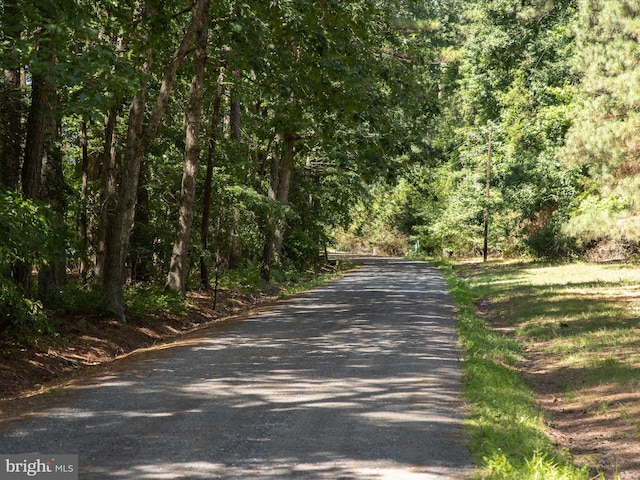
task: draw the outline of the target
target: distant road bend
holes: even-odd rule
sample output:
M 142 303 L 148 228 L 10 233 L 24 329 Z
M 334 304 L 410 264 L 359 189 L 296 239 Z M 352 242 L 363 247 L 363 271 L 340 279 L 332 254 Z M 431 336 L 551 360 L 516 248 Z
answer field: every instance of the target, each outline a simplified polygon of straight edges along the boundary
M 135 356 L 116 372 L 70 387 L 68 397 L 29 421 L 0 421 L 0 454 L 40 452 L 79 455 L 80 479 L 415 479 L 464 479 L 472 472 L 461 425 L 464 413 L 460 397 L 460 369 L 453 308 L 438 271 L 423 262 L 372 258 L 360 269 L 327 286 L 298 297 L 241 321 L 207 332 L 183 345 Z

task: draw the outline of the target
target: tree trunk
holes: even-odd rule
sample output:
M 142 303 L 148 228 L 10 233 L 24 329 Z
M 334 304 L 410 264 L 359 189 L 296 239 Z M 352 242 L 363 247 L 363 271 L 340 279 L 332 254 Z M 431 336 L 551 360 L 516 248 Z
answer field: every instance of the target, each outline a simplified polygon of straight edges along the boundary
M 148 164 L 144 159 L 141 163 L 137 195 L 135 214 L 135 221 L 131 236 L 131 251 L 129 257 L 129 261 L 131 265 L 131 277 L 133 282 L 147 282 L 151 280 L 152 276 L 153 251 L 152 250 L 153 238 L 150 227 L 150 216 L 149 193 L 147 189 L 147 185 L 149 180 L 149 169 Z
M 22 152 L 23 129 L 22 124 L 23 107 L 21 87 L 21 66 L 19 62 L 19 57 L 12 47 L 14 43 L 11 38 L 19 38 L 22 27 L 16 2 L 5 1 L 0 12 L 0 40 L 5 45 L 2 53 L 4 67 L 4 80 L 0 87 L 0 143 L 0 185 L 15 190 L 19 189 L 20 179 L 20 163 Z
M 229 227 L 229 231 L 227 247 L 225 250 L 226 262 L 229 268 L 235 268 L 240 265 L 245 256 L 242 251 L 242 246 L 236 227 L 238 223 L 238 211 L 232 204 L 228 215 L 226 216 Z M 228 129 L 229 139 L 238 146 L 238 151 L 242 140 L 241 131 L 241 124 L 242 120 L 241 116 L 242 104 L 235 91 L 231 90 L 229 96 L 229 114 L 225 118 L 225 125 Z M 234 76 L 239 76 L 239 72 L 234 71 Z
M 31 104 L 27 124 L 27 132 L 23 167 L 21 180 L 23 197 L 31 199 L 39 198 L 44 148 L 44 142 L 47 119 L 47 113 L 50 100 L 53 96 L 54 88 L 52 84 L 39 75 L 34 75 L 32 79 Z M 23 262 L 18 262 L 14 267 L 14 279 L 22 288 L 25 298 L 32 298 L 32 287 L 31 274 L 32 266 Z
M 276 228 L 274 219 L 272 215 L 268 214 L 265 220 L 265 238 L 261 264 L 261 278 L 266 282 L 270 282 L 270 271 L 273 260 L 274 248 L 274 236 Z M 272 200 L 276 200 L 278 188 L 279 176 L 279 167 L 280 161 L 277 155 L 272 155 L 271 159 L 270 174 L 268 190 L 268 197 Z
M 54 90 L 53 85 L 40 75 L 33 75 L 32 82 L 31 103 L 27 125 L 27 134 L 25 148 L 24 161 L 22 171 L 22 191 L 24 197 L 33 199 L 38 198 L 39 194 L 44 148 L 44 142 L 47 118 L 47 109 L 51 98 L 54 94 Z
M 80 225 L 80 240 L 82 245 L 83 251 L 82 257 L 80 263 L 79 273 L 82 285 L 87 285 L 88 278 L 89 264 L 87 257 L 89 249 L 88 245 L 89 241 L 88 233 L 89 229 L 88 222 L 88 177 L 89 163 L 88 146 L 87 123 L 86 119 L 82 122 L 81 137 L 81 148 L 82 152 L 81 165 L 81 202 Z
M 241 104 L 240 100 L 236 97 L 232 97 L 231 102 L 230 119 L 231 135 L 231 139 L 237 144 L 241 143 Z
M 149 123 L 146 131 L 142 132 L 142 122 L 144 118 L 146 91 L 135 97 L 131 106 L 128 133 L 117 205 L 113 219 L 109 224 L 105 241 L 105 257 L 103 281 L 103 308 L 125 321 L 123 290 L 125 279 L 125 261 L 134 215 L 140 166 L 143 154 L 155 136 L 168 102 L 178 66 L 188 53 L 191 41 L 202 21 L 208 0 L 197 0 L 189 28 L 185 34 L 180 45 L 174 54 L 164 76 L 155 105 L 149 117 Z
M 185 116 L 185 154 L 181 194 L 181 201 L 178 230 L 172 253 L 171 263 L 165 287 L 168 290 L 186 293 L 186 283 L 189 267 L 189 242 L 194 211 L 196 184 L 200 153 L 199 140 L 204 94 L 204 74 L 206 59 L 206 50 L 208 35 L 208 29 L 207 16 L 203 15 L 200 28 L 196 34 L 196 48 L 194 60 L 195 72 L 192 81 L 189 103 Z M 208 3 L 204 10 L 208 10 Z
M 216 90 L 216 96 L 214 102 L 208 153 L 207 157 L 206 176 L 204 187 L 202 220 L 201 225 L 202 248 L 203 252 L 207 251 L 208 247 L 212 194 L 213 170 L 218 137 L 218 131 L 221 118 L 221 105 L 224 86 L 224 81 L 225 71 L 221 68 Z M 210 288 L 208 269 L 205 255 L 200 255 L 200 280 L 201 288 L 205 290 Z
M 146 91 L 142 91 L 132 102 L 129 114 L 129 124 L 127 138 L 127 144 L 120 177 L 120 184 L 117 196 L 113 197 L 113 209 L 107 211 L 105 216 L 106 224 L 101 228 L 105 236 L 102 280 L 103 284 L 103 306 L 105 310 L 118 316 L 121 320 L 125 321 L 123 290 L 125 279 L 124 271 L 126 254 L 135 206 L 140 165 L 142 154 L 138 152 L 140 148 Z
M 280 166 L 278 188 L 276 198 L 279 203 L 283 205 L 288 205 L 288 200 L 290 187 L 293 167 L 295 136 L 288 134 L 284 134 L 283 159 Z M 283 245 L 283 233 L 281 229 L 276 228 L 274 234 L 274 250 L 276 257 L 281 254 Z
M 42 161 L 42 176 L 39 197 L 50 205 L 60 223 L 63 223 L 67 204 L 66 199 L 67 186 L 65 182 L 63 171 L 62 153 L 60 146 L 61 123 L 55 112 L 58 111 L 56 88 L 52 88 L 47 103 L 43 154 Z M 60 286 L 64 284 L 66 277 L 65 258 L 63 252 L 49 264 L 41 267 L 38 273 L 38 292 L 41 299 L 46 300 L 60 295 Z
M 22 150 L 23 129 L 21 121 L 23 112 L 22 93 L 20 87 L 20 71 L 4 71 L 5 80 L 0 86 L 0 121 L 2 126 L 0 130 L 0 185 L 14 190 L 18 189 L 20 182 L 20 162 Z
M 117 204 L 116 197 L 117 199 L 118 179 L 121 174 L 121 165 L 115 144 L 115 130 L 119 109 L 119 105 L 111 109 L 105 119 L 105 133 L 100 165 L 101 171 L 100 214 L 97 234 L 94 271 L 96 278 L 99 282 L 103 281 L 105 267 L 106 253 L 106 238 L 109 226 L 113 220 Z

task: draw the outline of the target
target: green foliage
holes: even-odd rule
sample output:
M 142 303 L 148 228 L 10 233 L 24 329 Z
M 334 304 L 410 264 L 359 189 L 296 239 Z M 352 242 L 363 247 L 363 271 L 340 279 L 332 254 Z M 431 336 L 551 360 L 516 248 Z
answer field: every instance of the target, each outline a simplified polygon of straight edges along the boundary
M 412 223 L 411 238 L 430 254 L 478 254 L 482 245 L 488 143 L 491 136 L 491 194 L 489 200 L 489 247 L 492 252 L 513 255 L 533 252 L 544 255 L 555 254 L 569 244 L 558 227 L 568 218 L 574 199 L 581 186 L 579 171 L 559 162 L 557 156 L 569 127 L 572 97 L 570 59 L 573 52 L 570 22 L 576 12 L 572 0 L 560 2 L 498 2 L 481 0 L 450 7 L 459 20 L 458 35 L 445 36 L 452 44 L 442 43 L 442 58 L 447 60 L 447 69 L 441 70 L 439 94 L 441 105 L 436 129 L 425 146 L 418 150 L 424 170 L 414 169 L 401 173 L 416 189 L 411 211 Z
M 284 238 L 284 252 L 288 259 L 290 259 L 297 268 L 301 270 L 315 265 L 319 263 L 321 249 L 324 245 L 319 244 L 313 240 L 310 236 L 303 232 L 299 231 L 293 231 Z
M 187 300 L 181 293 L 166 291 L 158 286 L 152 286 L 141 284 L 136 284 L 128 287 L 125 291 L 125 304 L 128 311 L 134 316 L 140 316 L 142 317 L 154 314 L 169 314 L 182 316 L 187 314 Z
M 258 291 L 262 281 L 260 275 L 260 267 L 256 263 L 248 266 L 239 266 L 233 269 L 224 270 L 219 280 L 220 286 L 225 287 L 231 290 L 240 291 L 246 293 L 253 293 Z
M 352 211 L 351 223 L 346 230 L 335 232 L 339 248 L 357 252 L 362 251 L 383 255 L 402 256 L 408 252 L 407 234 L 411 231 L 413 220 L 413 208 L 412 202 L 415 192 L 407 182 L 401 181 L 397 185 L 391 186 L 384 182 L 370 187 L 365 197 L 356 204 Z
M 612 0 L 600 4 L 587 0 L 538 1 L 526 0 L 320 2 L 280 0 L 269 2 L 224 0 L 212 4 L 202 132 L 216 138 L 209 238 L 200 238 L 202 199 L 199 195 L 190 246 L 193 259 L 202 255 L 213 268 L 249 268 L 260 260 L 270 229 L 284 231 L 283 267 L 308 268 L 327 244 L 335 227 L 343 227 L 345 241 L 379 253 L 405 254 L 411 244 L 435 255 L 476 255 L 482 246 L 485 176 L 489 130 L 493 136 L 489 242 L 492 253 L 568 256 L 593 241 L 604 239 L 638 240 L 633 219 L 640 210 L 640 175 L 636 166 L 637 97 L 636 3 Z M 2 11 L 0 62 L 8 68 L 25 67 L 30 74 L 43 72 L 57 87 L 66 180 L 74 189 L 65 221 L 76 229 L 86 210 L 90 237 L 85 248 L 87 259 L 99 248 L 98 229 L 105 199 L 101 195 L 104 154 L 104 123 L 108 111 L 117 114 L 114 153 L 122 158 L 128 133 L 127 108 L 133 95 L 144 92 L 148 110 L 159 93 L 165 69 L 189 22 L 188 6 L 179 0 L 160 1 L 147 11 L 132 3 L 46 0 L 37 4 L 23 0 Z M 193 68 L 188 57 L 176 72 L 176 80 L 157 139 L 148 146 L 128 260 L 136 280 L 138 263 L 148 262 L 150 272 L 144 279 L 161 279 L 168 267 L 177 222 L 184 143 L 183 119 Z M 268 197 L 272 165 L 281 162 L 293 173 L 288 200 L 281 202 Z M 210 125 L 220 67 L 226 75 L 221 103 L 222 118 L 239 105 L 239 125 Z M 88 196 L 81 198 L 80 128 L 88 126 Z M 34 236 L 17 236 L 33 264 L 51 262 L 41 243 L 29 245 Z M 283 138 L 295 138 L 291 156 L 282 154 Z M 200 195 L 205 169 L 201 169 L 197 191 Z M 27 92 L 11 91 L 28 100 Z
M 48 305 L 48 311 L 55 316 L 59 313 L 63 314 L 71 312 L 84 312 L 88 313 L 95 312 L 99 309 L 101 292 L 99 288 L 89 288 L 83 285 L 76 279 L 70 279 L 61 287 L 61 294 L 52 305 Z
M 616 195 L 612 193 L 605 196 L 595 193 L 582 195 L 572 213 L 571 217 L 562 227 L 565 234 L 574 237 L 582 246 L 602 240 L 611 240 L 638 243 L 640 239 L 637 228 L 636 218 L 629 218 L 632 208 L 632 201 L 628 196 Z
M 638 66 L 640 55 L 637 46 L 640 5 L 633 1 L 612 0 L 601 2 L 579 1 L 579 14 L 573 25 L 576 45 L 572 65 L 579 79 L 574 88 L 576 100 L 572 116 L 573 124 L 569 132 L 562 158 L 569 164 L 581 167 L 586 176 L 585 187 L 588 194 L 578 202 L 568 229 L 584 243 L 597 239 L 607 241 L 638 241 L 637 230 L 633 225 L 640 210 L 640 199 L 638 195 L 640 150 L 638 146 L 637 135 L 640 118 L 638 107 L 640 100 L 640 70 Z
M 49 207 L 35 201 L 23 199 L 18 193 L 4 189 L 0 193 L 0 326 L 12 325 L 22 330 L 41 330 L 45 324 L 42 308 L 39 302 L 24 297 L 20 287 L 15 284 L 12 277 L 13 267 L 17 262 L 36 267 L 41 267 L 49 264 L 64 254 L 69 246 L 67 226 L 59 221 Z
M 55 215 L 48 206 L 32 200 L 24 199 L 17 193 L 8 190 L 0 191 L 0 264 L 7 267 L 18 261 L 28 263 L 36 266 L 45 265 L 49 263 L 66 250 L 68 243 L 67 227 L 59 222 Z
M 51 333 L 51 328 L 43 309 L 42 304 L 38 301 L 24 297 L 21 288 L 15 284 L 9 275 L 3 274 L 0 277 L 0 327 L 3 329 L 10 327 L 17 332 L 20 337 L 28 338 L 31 334 L 38 333 Z
M 472 254 L 481 248 L 481 234 L 484 205 L 484 191 L 480 182 L 481 178 L 470 169 L 461 169 L 457 171 L 451 171 L 448 165 L 433 171 L 427 201 L 422 202 L 417 212 L 418 224 L 413 228 L 413 237 L 418 241 L 425 252 L 434 255 L 455 254 L 459 255 Z

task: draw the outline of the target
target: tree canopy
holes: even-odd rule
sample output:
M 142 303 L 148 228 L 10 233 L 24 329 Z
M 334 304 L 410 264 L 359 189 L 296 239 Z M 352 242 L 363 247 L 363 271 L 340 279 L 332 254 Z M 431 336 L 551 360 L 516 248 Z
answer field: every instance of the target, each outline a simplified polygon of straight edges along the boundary
M 273 267 L 309 268 L 329 244 L 404 254 L 411 248 L 438 255 L 478 254 L 482 248 L 485 217 L 490 250 L 495 254 L 561 256 L 581 255 L 603 245 L 622 245 L 626 253 L 637 250 L 638 116 L 638 3 L 632 1 L 546 0 L 400 1 L 234 1 L 5 0 L 0 3 L 0 61 L 4 75 L 0 87 L 0 245 L 3 313 L 2 328 L 28 320 L 30 308 L 57 296 L 71 274 L 90 290 L 100 291 L 101 308 L 125 319 L 123 288 L 126 283 L 153 282 L 184 293 L 190 287 L 208 288 L 210 271 L 257 267 L 267 282 Z

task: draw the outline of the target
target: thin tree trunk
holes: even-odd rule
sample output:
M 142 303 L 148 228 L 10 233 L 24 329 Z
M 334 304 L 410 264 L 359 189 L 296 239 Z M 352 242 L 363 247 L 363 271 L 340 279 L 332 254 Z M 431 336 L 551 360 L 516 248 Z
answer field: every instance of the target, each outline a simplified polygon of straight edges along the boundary
M 199 140 L 204 94 L 204 74 L 206 59 L 206 49 L 208 37 L 208 24 L 206 15 L 202 15 L 201 25 L 196 35 L 196 48 L 194 60 L 195 72 L 192 81 L 189 103 L 185 116 L 186 137 L 184 166 L 181 193 L 181 204 L 179 214 L 179 223 L 177 235 L 172 254 L 171 263 L 166 283 L 165 288 L 172 291 L 178 291 L 185 294 L 189 265 L 189 243 L 194 212 L 196 184 L 200 153 Z M 205 6 L 205 11 L 208 11 L 208 0 Z
M 144 92 L 134 98 L 131 107 L 128 134 L 117 206 L 113 220 L 109 225 L 105 247 L 106 259 L 103 280 L 103 308 L 125 321 L 124 303 L 125 261 L 134 216 L 140 164 L 143 155 L 155 136 L 168 102 L 178 66 L 188 53 L 191 41 L 202 21 L 208 0 L 197 0 L 191 23 L 172 59 L 165 73 L 155 105 L 149 117 L 149 123 L 146 131 L 142 132 L 142 122 L 146 105 Z
M 228 216 L 231 226 L 227 254 L 227 264 L 230 268 L 234 268 L 241 264 L 242 259 L 246 258 L 242 251 L 242 244 L 239 237 L 237 228 L 239 221 L 238 209 L 232 205 L 230 215 Z M 232 91 L 230 97 L 230 110 L 229 115 L 230 139 L 238 146 L 242 143 L 241 126 L 241 101 L 237 96 L 236 92 Z M 238 72 L 233 73 L 238 76 Z
M 147 282 L 151 280 L 153 255 L 152 249 L 153 237 L 151 233 L 150 222 L 151 217 L 150 213 L 149 194 L 147 187 L 149 179 L 149 167 L 147 162 L 143 160 L 141 163 L 137 195 L 134 225 L 131 236 L 131 251 L 129 255 L 129 259 L 131 266 L 131 277 L 133 282 Z
M 289 194 L 293 167 L 295 136 L 288 134 L 284 134 L 283 156 L 283 160 L 280 167 L 277 193 L 276 198 L 279 203 L 287 206 Z M 274 234 L 274 252 L 276 256 L 280 256 L 283 246 L 283 233 L 281 229 L 276 228 Z
M 217 85 L 212 118 L 206 169 L 206 177 L 204 186 L 202 219 L 201 226 L 202 248 L 203 252 L 207 252 L 208 246 L 212 195 L 213 170 L 218 138 L 218 131 L 221 118 L 221 108 L 222 96 L 224 88 L 224 80 L 225 72 L 223 67 L 220 72 Z M 200 255 L 200 278 L 201 288 L 205 290 L 209 289 L 209 273 L 205 255 Z
M 241 141 L 241 101 L 236 97 L 231 98 L 230 122 L 231 132 L 231 138 L 235 143 L 239 144 Z
M 105 132 L 103 148 L 101 155 L 101 183 L 100 206 L 100 216 L 97 235 L 94 272 L 96 277 L 99 282 L 103 282 L 105 260 L 106 238 L 108 227 L 115 215 L 118 179 L 120 175 L 120 166 L 118 159 L 117 150 L 115 146 L 115 129 L 117 122 L 117 118 L 120 107 L 118 104 L 109 111 L 105 120 Z
M 80 239 L 83 249 L 83 253 L 80 264 L 80 271 L 79 271 L 81 282 L 83 286 L 87 285 L 89 265 L 87 260 L 88 248 L 88 169 L 89 165 L 88 146 L 87 123 L 86 119 L 82 122 L 81 137 L 81 148 L 82 152 L 81 167 L 81 203 L 80 226 Z
M 274 252 L 274 247 L 275 221 L 271 215 L 267 214 L 265 221 L 265 238 L 261 264 L 261 278 L 266 282 L 270 282 L 270 273 Z M 271 159 L 269 185 L 268 188 L 268 197 L 272 200 L 276 200 L 278 188 L 279 176 L 279 169 L 280 161 L 277 155 L 272 155 Z

